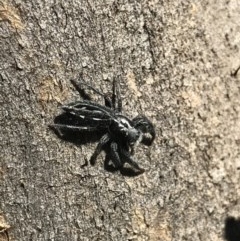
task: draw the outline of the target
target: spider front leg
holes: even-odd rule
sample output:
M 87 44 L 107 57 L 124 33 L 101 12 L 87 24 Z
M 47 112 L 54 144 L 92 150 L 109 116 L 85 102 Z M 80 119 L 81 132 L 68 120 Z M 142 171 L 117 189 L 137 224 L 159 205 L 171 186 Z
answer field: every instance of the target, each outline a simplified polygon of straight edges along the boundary
M 93 166 L 96 162 L 96 160 L 98 156 L 102 150 L 104 145 L 108 143 L 106 142 L 109 142 L 110 138 L 109 134 L 106 134 L 102 136 L 93 154 L 90 159 L 91 166 L 92 164 Z
M 109 96 L 106 95 L 102 93 L 90 85 L 86 83 L 83 81 L 76 82 L 78 81 L 71 79 L 73 80 L 70 80 L 73 85 L 78 92 L 79 92 L 80 96 L 81 96 L 85 99 L 91 100 L 91 98 L 87 95 L 82 87 L 83 85 L 87 87 L 87 88 L 91 90 L 95 93 L 99 95 L 104 98 L 105 104 L 105 106 L 112 108 L 112 103 L 109 97 Z
M 124 159 L 128 163 L 137 170 L 139 171 L 139 174 L 146 172 L 145 171 L 143 168 L 139 167 L 139 166 L 133 159 L 130 154 L 130 153 L 125 150 L 123 150 L 122 148 L 121 153 Z
M 118 151 L 118 147 L 117 143 L 113 142 L 112 142 L 110 146 L 111 154 L 112 161 L 116 169 L 121 169 L 123 167 L 123 163 L 121 161 Z

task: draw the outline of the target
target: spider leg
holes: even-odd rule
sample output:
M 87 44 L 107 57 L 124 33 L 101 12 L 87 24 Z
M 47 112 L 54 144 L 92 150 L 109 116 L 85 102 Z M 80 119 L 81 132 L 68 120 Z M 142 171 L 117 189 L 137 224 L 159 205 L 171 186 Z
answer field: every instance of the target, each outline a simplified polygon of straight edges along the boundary
M 94 165 L 96 162 L 96 160 L 98 156 L 102 150 L 104 145 L 107 144 L 107 143 L 110 139 L 110 137 L 108 133 L 104 135 L 103 135 L 100 140 L 92 156 L 91 155 L 90 161 L 91 165 Z
M 87 87 L 87 88 L 91 90 L 95 93 L 99 95 L 104 98 L 105 104 L 105 106 L 112 108 L 112 103 L 109 97 L 109 96 L 106 95 L 102 93 L 101 92 L 90 85 L 86 83 L 83 81 L 78 82 L 72 79 L 70 80 L 73 85 L 78 92 L 79 92 L 79 93 L 81 97 L 84 91 L 82 87 L 83 85 Z M 90 99 L 89 97 L 86 99 Z M 86 96 L 86 93 L 85 94 Z
M 118 147 L 117 143 L 113 142 L 112 142 L 110 146 L 111 151 L 111 155 L 114 166 L 118 169 L 121 169 L 123 167 L 123 163 L 121 161 L 118 151 Z
M 112 98 L 112 102 L 113 108 L 119 112 L 123 111 L 122 110 L 122 103 L 120 91 L 119 82 L 118 83 L 116 78 L 114 78 L 113 83 Z
M 114 172 L 118 170 L 118 168 L 116 168 L 113 164 L 112 166 L 112 162 L 110 165 L 110 163 L 112 159 L 111 155 L 109 154 L 111 153 L 107 153 L 106 156 L 104 163 L 104 169 L 111 172 Z
M 139 165 L 134 161 L 129 152 L 126 151 L 122 149 L 121 152 L 122 155 L 126 161 L 128 163 L 133 167 L 136 169 L 141 173 L 143 173 L 145 170 L 143 168 L 139 167 Z

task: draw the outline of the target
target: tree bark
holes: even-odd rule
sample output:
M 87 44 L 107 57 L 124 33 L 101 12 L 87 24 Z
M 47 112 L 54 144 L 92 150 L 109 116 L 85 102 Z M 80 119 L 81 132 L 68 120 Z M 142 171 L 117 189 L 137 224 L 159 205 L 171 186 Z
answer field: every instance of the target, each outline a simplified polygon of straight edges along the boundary
M 240 117 L 240 74 L 237 70 L 240 65 L 239 15 L 240 7 L 236 0 L 224 1 L 145 1 L 94 1 L 88 0 L 54 1 L 38 0 L 32 1 L 8 0 L 0 2 L 0 81 L 1 85 L 0 108 L 1 149 L 0 158 L 0 240 L 161 240 L 165 241 L 176 240 L 212 241 L 221 240 L 235 241 L 229 223 L 235 221 L 237 227 L 240 209 Z M 140 166 L 146 169 L 145 173 L 136 177 L 125 176 L 118 172 L 108 172 L 103 168 L 104 152 L 99 156 L 96 166 L 86 165 L 97 143 L 76 144 L 59 139 L 48 127 L 59 112 L 58 106 L 80 99 L 69 80 L 81 76 L 91 85 L 106 93 L 110 92 L 113 76 L 121 76 L 121 84 L 124 113 L 131 118 L 144 113 L 155 125 L 157 137 L 151 148 L 139 146 L 134 156 Z

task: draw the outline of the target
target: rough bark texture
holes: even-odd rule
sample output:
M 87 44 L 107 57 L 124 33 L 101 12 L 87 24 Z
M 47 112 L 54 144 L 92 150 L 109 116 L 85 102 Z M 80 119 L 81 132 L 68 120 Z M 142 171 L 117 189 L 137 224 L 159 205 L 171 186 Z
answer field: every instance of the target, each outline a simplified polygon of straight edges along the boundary
M 215 241 L 222 240 L 235 241 L 237 236 L 240 212 L 240 73 L 235 72 L 240 64 L 240 24 L 239 19 L 240 5 L 238 0 L 192 1 L 185 0 L 155 1 L 143 0 L 139 1 L 109 0 L 102 1 L 64 0 L 8 0 L 0 2 L 0 93 L 0 128 L 1 132 L 0 171 L 0 240 L 7 240 L 7 232 L 11 240 L 153 240 L 168 241 L 172 240 Z M 70 78 L 76 78 L 80 74 L 89 83 L 105 92 L 109 91 L 113 77 L 120 74 L 125 113 L 132 117 L 142 112 L 151 119 L 156 127 L 157 137 L 151 149 L 139 145 L 135 157 L 139 164 L 147 170 L 143 175 L 131 177 L 105 171 L 103 167 L 104 153 L 98 158 L 97 166 L 83 166 L 94 150 L 95 143 L 78 146 L 60 139 L 47 127 L 59 112 L 57 106 L 80 98 L 70 84 Z

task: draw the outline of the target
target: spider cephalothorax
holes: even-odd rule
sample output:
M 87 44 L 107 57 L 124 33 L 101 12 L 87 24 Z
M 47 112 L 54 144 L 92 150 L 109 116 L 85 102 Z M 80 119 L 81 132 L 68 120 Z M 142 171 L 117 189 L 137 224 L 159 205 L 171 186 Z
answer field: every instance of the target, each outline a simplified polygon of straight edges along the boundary
M 93 154 L 90 159 L 90 163 L 94 165 L 99 154 L 106 145 L 110 146 L 110 151 L 109 155 L 116 169 L 122 169 L 125 162 L 127 162 L 140 173 L 144 172 L 144 169 L 140 168 L 138 164 L 133 160 L 132 156 L 134 147 L 139 143 L 149 146 L 151 145 L 155 138 L 155 132 L 153 124 L 144 116 L 138 116 L 131 120 L 121 113 L 122 109 L 122 105 L 119 87 L 119 85 L 115 79 L 113 83 L 113 91 L 111 99 L 83 81 L 77 83 L 75 80 L 71 80 L 72 83 L 81 96 L 85 93 L 83 87 L 85 86 L 104 98 L 105 102 L 105 106 L 101 105 L 89 100 L 78 101 L 62 106 L 63 111 L 78 120 L 74 125 L 62 124 L 54 124 L 51 126 L 59 130 L 62 129 L 81 132 L 88 131 L 94 132 L 95 131 L 101 131 L 103 134 Z

